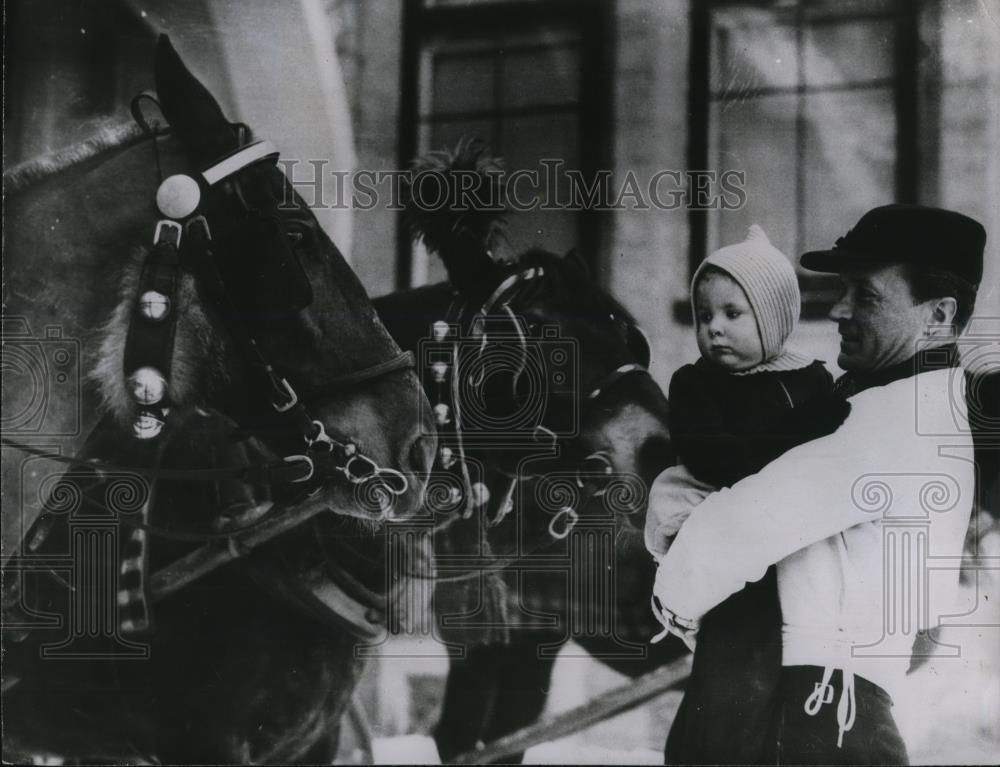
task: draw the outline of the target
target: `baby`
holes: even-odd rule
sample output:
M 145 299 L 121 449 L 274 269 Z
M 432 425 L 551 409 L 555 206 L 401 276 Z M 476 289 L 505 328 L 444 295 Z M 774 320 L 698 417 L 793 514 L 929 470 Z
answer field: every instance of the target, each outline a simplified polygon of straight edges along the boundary
M 692 303 L 700 360 L 679 369 L 670 381 L 669 394 L 671 438 L 681 463 L 659 475 L 652 486 L 645 532 L 646 545 L 655 557 L 661 558 L 691 511 L 706 495 L 752 474 L 792 447 L 834 431 L 846 417 L 851 405 L 833 393 L 833 378 L 822 364 L 784 347 L 800 314 L 800 296 L 795 272 L 789 260 L 771 244 L 760 226 L 752 225 L 744 242 L 716 250 L 698 267 L 692 282 Z M 753 762 L 764 740 L 770 701 L 781 671 L 781 617 L 773 566 L 762 580 L 751 584 L 705 616 L 698 631 L 692 675 L 667 743 L 667 763 L 712 763 Z

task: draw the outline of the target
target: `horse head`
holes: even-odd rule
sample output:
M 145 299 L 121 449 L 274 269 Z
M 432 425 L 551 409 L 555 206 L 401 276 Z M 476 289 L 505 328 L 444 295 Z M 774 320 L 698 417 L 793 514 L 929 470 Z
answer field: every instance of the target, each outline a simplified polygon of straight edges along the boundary
M 671 461 L 666 398 L 648 373 L 650 346 L 633 316 L 594 280 L 585 262 L 574 252 L 565 257 L 534 249 L 505 262 L 496 258 L 502 238 L 498 167 L 479 145 L 465 142 L 455 152 L 435 154 L 415 165 L 409 207 L 413 233 L 444 261 L 459 310 L 458 321 L 441 327 L 441 333 L 461 334 L 458 345 L 466 350 L 455 357 L 456 373 L 438 365 L 438 378 L 452 377 L 450 407 L 462 407 L 460 429 L 473 457 L 477 443 L 469 432 L 481 432 L 482 461 L 501 467 L 501 473 L 520 478 L 570 477 L 574 501 L 560 502 L 555 510 L 566 509 L 562 525 L 571 508 L 585 505 L 589 497 L 608 495 L 604 503 L 623 513 L 645 512 L 646 487 Z M 440 199 L 442 185 L 456 206 L 423 208 L 421 199 Z M 437 191 L 425 196 L 419 185 L 432 181 Z M 439 422 L 456 415 L 441 409 Z
M 327 585 L 303 576 L 349 566 L 326 556 L 320 534 L 378 540 L 339 516 L 255 518 L 244 527 L 209 527 L 221 500 L 200 476 L 218 474 L 282 487 L 292 508 L 326 509 L 372 522 L 405 517 L 420 507 L 437 440 L 429 406 L 411 363 L 381 325 L 359 280 L 277 167 L 273 150 L 228 121 L 216 101 L 162 37 L 156 51 L 156 97 L 145 95 L 132 103 L 138 126 L 112 127 L 86 144 L 5 172 L 4 443 L 5 542 L 17 553 L 5 563 L 4 612 L 34 605 L 95 624 L 31 624 L 4 652 L 18 651 L 14 678 L 5 662 L 5 709 L 21 749 L 135 761 L 137 750 L 165 761 L 330 761 L 330 737 L 361 669 L 354 654 L 357 630 L 371 630 L 385 595 L 356 589 L 329 606 L 309 590 Z M 39 572 L 24 563 L 35 555 L 76 558 L 98 573 L 84 588 L 68 588 L 60 570 Z M 104 549 L 77 550 L 71 522 L 87 523 L 109 511 L 118 513 L 111 543 Z M 53 626 L 90 645 L 65 663 L 41 664 L 38 646 L 51 640 Z M 149 479 L 145 494 L 110 501 L 112 480 L 119 474 Z M 303 756 L 317 743 L 325 751 L 321 759 Z M 163 123 L 151 124 L 151 107 L 162 112 Z M 201 465 L 201 458 L 218 454 L 222 463 Z M 45 494 L 48 477 L 64 484 Z M 258 577 L 262 588 L 248 588 L 246 579 Z M 155 622 L 147 606 L 159 599 Z M 166 598 L 187 585 L 183 598 Z
M 52 285 L 42 288 L 48 301 L 25 311 L 36 325 L 57 322 L 84 341 L 83 364 L 94 387 L 82 396 L 99 402 L 130 439 L 158 438 L 161 427 L 194 408 L 220 412 L 257 438 L 273 460 L 288 459 L 291 482 L 325 500 L 333 510 L 366 518 L 405 517 L 419 506 L 436 439 L 424 396 L 409 362 L 379 322 L 360 282 L 276 165 L 276 154 L 267 142 L 248 143 L 248 130 L 230 123 L 209 91 L 190 73 L 164 36 L 155 51 L 156 98 L 136 99 L 133 110 L 148 133 L 94 167 L 92 162 L 19 194 L 10 212 L 15 224 L 7 270 L 15 290 L 47 272 Z M 149 106 L 157 106 L 169 127 L 146 123 Z M 44 231 L 45 249 L 30 240 Z M 58 211 L 59 201 L 76 203 Z

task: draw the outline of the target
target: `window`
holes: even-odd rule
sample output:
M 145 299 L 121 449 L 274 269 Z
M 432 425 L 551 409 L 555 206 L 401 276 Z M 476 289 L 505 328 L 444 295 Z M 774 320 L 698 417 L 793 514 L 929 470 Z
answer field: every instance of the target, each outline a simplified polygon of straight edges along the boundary
M 751 222 L 761 224 L 777 246 L 796 261 L 805 250 L 830 247 L 868 209 L 891 201 L 913 201 L 916 196 L 916 4 L 898 0 L 786 0 L 782 2 L 721 2 L 692 3 L 691 167 L 745 172 L 746 206 L 738 211 L 691 211 L 691 268 L 717 247 L 741 240 Z M 826 276 L 801 272 L 804 317 L 824 315 L 836 283 Z
M 607 98 L 602 86 L 606 73 L 599 56 L 604 44 L 597 21 L 606 3 L 557 0 L 522 0 L 518 3 L 475 0 L 413 0 L 407 6 L 400 160 L 404 168 L 416 154 L 454 147 L 462 137 L 475 137 L 486 143 L 494 156 L 502 157 L 507 174 L 520 170 L 538 172 L 540 183 L 517 184 L 518 201 L 530 201 L 534 193 L 538 206 L 554 199 L 567 200 L 565 170 L 579 170 L 587 177 L 601 160 L 606 140 Z M 576 246 L 589 258 L 596 258 L 597 238 L 589 236 L 598 225 L 593 211 L 537 208 L 508 215 L 508 242 L 512 254 L 537 245 L 561 254 Z M 403 232 L 399 246 L 398 281 L 401 287 L 443 279 L 443 267 L 419 248 L 412 249 Z M 562 162 L 555 186 L 545 185 L 543 159 Z

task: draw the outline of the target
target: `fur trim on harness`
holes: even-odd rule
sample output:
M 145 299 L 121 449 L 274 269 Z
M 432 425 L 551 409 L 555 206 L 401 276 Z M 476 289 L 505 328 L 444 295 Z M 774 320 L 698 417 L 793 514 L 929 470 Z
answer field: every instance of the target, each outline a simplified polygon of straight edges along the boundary
M 184 272 L 181 277 L 177 293 L 177 306 L 171 309 L 178 313 L 171 369 L 163 372 L 167 378 L 171 403 L 179 408 L 205 401 L 209 392 L 226 382 L 227 375 L 222 362 L 225 358 L 225 345 L 202 308 L 193 276 Z M 100 341 L 96 356 L 88 366 L 88 377 L 97 387 L 104 407 L 122 426 L 131 426 L 141 409 L 130 394 L 124 372 L 124 360 L 126 341 L 140 282 L 142 267 L 149 252 L 146 248 L 137 248 L 122 273 L 120 294 L 121 300 L 99 332 Z

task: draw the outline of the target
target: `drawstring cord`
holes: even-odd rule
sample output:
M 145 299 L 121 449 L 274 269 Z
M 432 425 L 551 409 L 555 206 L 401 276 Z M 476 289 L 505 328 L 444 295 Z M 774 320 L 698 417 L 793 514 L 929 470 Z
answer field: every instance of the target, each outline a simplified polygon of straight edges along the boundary
M 676 634 L 693 653 L 695 649 L 696 639 L 699 628 L 699 621 L 681 618 L 659 602 L 655 594 L 651 598 L 651 605 L 654 615 L 664 628 L 650 640 L 651 645 L 657 643 L 671 633 Z
M 842 747 L 844 733 L 853 727 L 856 715 L 855 682 L 854 674 L 850 671 L 842 669 L 843 687 L 837 709 L 838 735 L 837 748 Z M 834 667 L 825 666 L 822 681 L 814 686 L 814 689 L 805 702 L 804 709 L 808 716 L 814 716 L 818 714 L 824 704 L 833 702 L 834 692 L 831 682 Z
M 651 607 L 654 615 L 663 627 L 661 631 L 651 638 L 650 643 L 655 644 L 662 640 L 671 633 L 672 626 L 668 619 L 664 616 L 659 607 L 655 596 L 651 596 Z

